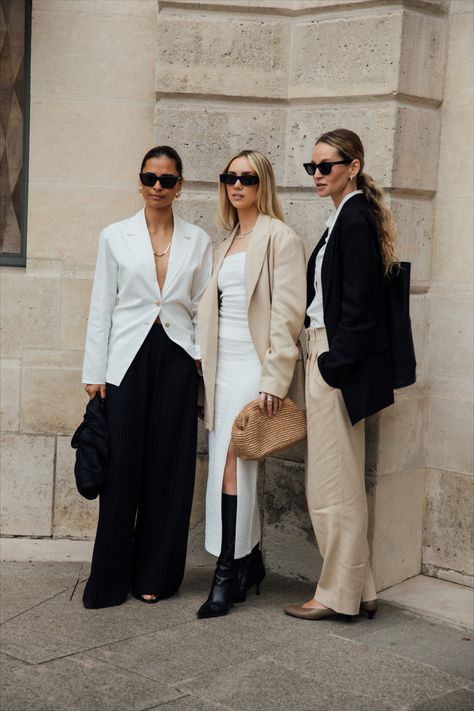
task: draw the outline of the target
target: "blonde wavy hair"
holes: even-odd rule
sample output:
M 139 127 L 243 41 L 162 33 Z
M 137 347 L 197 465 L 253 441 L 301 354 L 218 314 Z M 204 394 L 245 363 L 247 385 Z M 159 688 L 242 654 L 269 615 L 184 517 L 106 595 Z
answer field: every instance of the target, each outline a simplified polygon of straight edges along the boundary
M 232 162 L 237 158 L 246 157 L 251 167 L 259 177 L 259 181 L 257 193 L 257 210 L 261 213 L 284 221 L 282 208 L 276 192 L 276 186 L 274 172 L 271 163 L 265 155 L 255 150 L 242 150 L 230 158 L 222 172 L 227 172 Z M 238 223 L 238 214 L 236 209 L 229 201 L 225 184 L 219 182 L 218 193 L 218 222 L 226 231 L 232 231 Z
M 336 148 L 342 158 L 360 161 L 360 167 L 357 177 L 357 188 L 362 191 L 375 218 L 377 226 L 385 274 L 386 276 L 400 264 L 395 251 L 395 243 L 397 235 L 397 229 L 390 208 L 385 204 L 383 191 L 376 185 L 371 176 L 364 172 L 364 150 L 361 140 L 357 134 L 352 131 L 340 128 L 323 134 L 317 139 L 316 144 L 323 142 Z

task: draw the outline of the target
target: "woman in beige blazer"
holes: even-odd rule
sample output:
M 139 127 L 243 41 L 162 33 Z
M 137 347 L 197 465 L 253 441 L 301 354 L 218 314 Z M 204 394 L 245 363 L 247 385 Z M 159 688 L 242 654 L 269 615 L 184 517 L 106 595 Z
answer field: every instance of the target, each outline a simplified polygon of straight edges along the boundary
M 256 584 L 257 592 L 265 574 L 259 543 L 260 527 L 257 487 L 258 462 L 243 461 L 235 456 L 230 439 L 233 420 L 244 405 L 257 398 L 262 409 L 270 417 L 277 413 L 290 389 L 300 353 L 298 342 L 304 319 L 305 287 L 305 258 L 302 242 L 283 221 L 281 208 L 276 194 L 273 170 L 267 158 L 258 152 L 245 150 L 232 157 L 220 177 L 219 194 L 219 214 L 221 225 L 232 234 L 222 243 L 215 256 L 213 275 L 199 305 L 198 313 L 205 394 L 205 420 L 209 433 L 209 472 L 206 499 L 206 550 L 219 557 L 209 597 L 197 612 L 200 619 L 226 614 L 232 602 L 244 601 L 249 588 Z

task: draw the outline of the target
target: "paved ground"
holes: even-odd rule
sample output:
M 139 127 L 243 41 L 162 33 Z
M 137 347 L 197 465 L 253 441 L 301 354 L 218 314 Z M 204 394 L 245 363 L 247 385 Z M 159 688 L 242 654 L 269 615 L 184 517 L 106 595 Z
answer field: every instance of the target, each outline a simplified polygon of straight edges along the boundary
M 80 600 L 87 568 L 79 563 L 5 563 L 2 567 L 2 680 L 1 711 L 226 711 L 381 711 L 388 709 L 419 711 L 466 711 L 474 708 L 473 675 L 473 631 L 428 619 L 384 603 L 373 622 L 362 616 L 351 622 L 337 621 L 306 622 L 283 616 L 282 605 L 306 599 L 313 590 L 307 584 L 269 575 L 259 597 L 253 595 L 224 618 L 200 621 L 195 618 L 196 609 L 207 595 L 210 575 L 209 570 L 194 567 L 188 571 L 179 596 L 153 606 L 131 599 L 119 608 L 96 611 L 84 610 Z

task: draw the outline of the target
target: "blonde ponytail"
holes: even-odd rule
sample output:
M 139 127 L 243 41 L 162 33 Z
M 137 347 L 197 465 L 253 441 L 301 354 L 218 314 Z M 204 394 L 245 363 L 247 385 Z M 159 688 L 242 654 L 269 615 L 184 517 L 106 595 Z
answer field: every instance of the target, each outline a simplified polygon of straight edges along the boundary
M 381 189 L 377 187 L 372 178 L 366 173 L 362 172 L 357 177 L 357 188 L 361 189 L 374 216 L 377 224 L 380 246 L 382 254 L 385 275 L 389 274 L 391 270 L 397 266 L 399 262 L 395 250 L 395 243 L 397 235 L 397 229 L 390 208 L 385 204 L 384 195 Z

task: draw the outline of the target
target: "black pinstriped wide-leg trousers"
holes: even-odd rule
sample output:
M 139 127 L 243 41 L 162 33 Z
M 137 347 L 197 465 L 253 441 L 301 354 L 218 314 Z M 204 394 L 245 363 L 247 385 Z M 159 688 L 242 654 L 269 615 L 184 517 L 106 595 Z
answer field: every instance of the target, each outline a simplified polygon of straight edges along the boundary
M 84 605 L 91 609 L 123 604 L 130 590 L 136 594 L 157 594 L 161 599 L 176 594 L 183 578 L 195 474 L 197 423 L 197 391 L 199 378 L 194 361 L 182 348 L 169 339 L 161 325 L 154 324 L 119 387 L 107 383 L 106 408 L 110 445 L 110 462 L 107 480 L 100 495 L 99 518 L 90 576 L 83 595 Z

